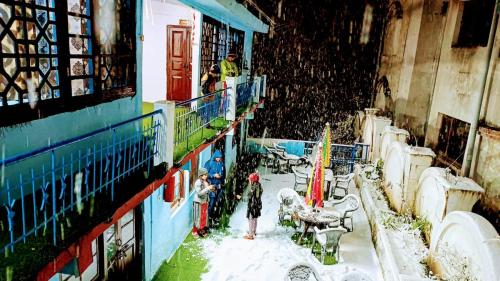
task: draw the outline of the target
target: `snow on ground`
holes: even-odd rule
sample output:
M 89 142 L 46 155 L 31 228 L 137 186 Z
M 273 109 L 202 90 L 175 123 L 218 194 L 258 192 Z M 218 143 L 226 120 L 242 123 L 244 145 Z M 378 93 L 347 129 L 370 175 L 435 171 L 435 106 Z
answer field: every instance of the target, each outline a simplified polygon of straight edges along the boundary
M 279 226 L 277 214 L 279 204 L 276 198 L 279 189 L 286 187 L 293 187 L 294 178 L 292 174 L 277 175 L 261 170 L 261 181 L 264 191 L 262 216 L 258 219 L 257 236 L 254 240 L 246 240 L 242 238 L 248 227 L 246 216 L 246 202 L 240 202 L 230 220 L 229 234 L 214 234 L 202 241 L 204 252 L 208 260 L 208 272 L 202 275 L 202 280 L 219 281 L 274 281 L 283 279 L 289 267 L 298 262 L 306 262 L 314 266 L 324 280 L 339 281 L 342 274 L 355 270 L 364 271 L 375 281 L 383 280 L 377 257 L 371 239 L 370 229 L 366 215 L 362 207 L 354 215 L 354 231 L 346 234 L 340 240 L 340 263 L 333 265 L 322 265 L 308 248 L 296 245 L 291 239 L 294 229 Z M 357 188 L 351 187 L 351 193 L 358 194 Z

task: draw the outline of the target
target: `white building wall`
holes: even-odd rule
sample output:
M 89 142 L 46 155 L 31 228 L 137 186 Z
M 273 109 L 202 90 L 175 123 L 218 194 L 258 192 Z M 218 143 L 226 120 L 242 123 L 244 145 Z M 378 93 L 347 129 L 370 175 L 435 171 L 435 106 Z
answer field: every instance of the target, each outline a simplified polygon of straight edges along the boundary
M 191 22 L 192 31 L 194 34 L 192 44 L 192 95 L 197 96 L 199 81 L 201 25 L 201 13 L 195 10 L 182 4 L 171 1 L 167 2 L 151 1 L 151 6 L 146 5 L 143 14 L 143 32 L 144 36 L 143 59 L 143 102 L 153 102 L 166 99 L 167 85 L 167 25 L 179 25 L 180 20 L 187 20 Z

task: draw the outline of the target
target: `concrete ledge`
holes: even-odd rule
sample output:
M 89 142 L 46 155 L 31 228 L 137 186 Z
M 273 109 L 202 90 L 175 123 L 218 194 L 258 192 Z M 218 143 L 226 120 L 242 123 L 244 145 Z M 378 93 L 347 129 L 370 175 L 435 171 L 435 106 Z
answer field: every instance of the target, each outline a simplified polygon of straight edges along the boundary
M 360 191 L 362 201 L 370 223 L 372 231 L 372 237 L 381 266 L 385 281 L 416 281 L 433 280 L 422 276 L 417 269 L 422 266 L 419 264 L 411 264 L 401 263 L 401 257 L 406 254 L 394 247 L 393 243 L 390 242 L 396 238 L 391 233 L 382 223 L 382 218 L 384 213 L 393 213 L 388 207 L 381 190 L 379 189 L 380 195 L 374 198 L 374 192 L 378 187 L 372 185 L 364 181 Z

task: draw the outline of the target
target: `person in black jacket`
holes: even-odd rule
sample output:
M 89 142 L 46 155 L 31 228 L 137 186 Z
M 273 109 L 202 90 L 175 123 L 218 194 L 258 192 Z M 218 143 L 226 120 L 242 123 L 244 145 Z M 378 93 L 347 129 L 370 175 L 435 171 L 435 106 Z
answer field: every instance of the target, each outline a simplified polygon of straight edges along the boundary
M 243 237 L 249 240 L 253 240 L 256 234 L 257 223 L 257 219 L 261 216 L 262 202 L 262 195 L 263 189 L 259 181 L 259 175 L 256 173 L 251 173 L 248 178 L 250 186 L 247 213 L 247 217 L 249 221 L 249 230 L 247 234 Z
M 215 64 L 211 66 L 209 70 L 205 73 L 201 79 L 201 83 L 202 93 L 204 95 L 209 95 L 215 92 L 216 88 L 215 89 L 216 83 L 219 79 L 220 74 L 220 70 L 219 66 Z M 210 98 L 211 101 L 214 98 Z

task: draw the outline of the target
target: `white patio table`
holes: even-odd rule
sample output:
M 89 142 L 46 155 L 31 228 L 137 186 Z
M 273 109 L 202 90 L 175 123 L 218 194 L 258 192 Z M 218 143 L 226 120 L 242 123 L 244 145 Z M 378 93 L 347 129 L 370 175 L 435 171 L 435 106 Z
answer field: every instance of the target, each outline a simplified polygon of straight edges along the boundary
M 325 225 L 338 221 L 340 218 L 340 213 L 334 210 L 325 210 L 321 208 L 316 209 L 307 209 L 301 210 L 297 212 L 297 216 L 304 224 L 304 230 L 300 237 L 299 236 L 298 244 L 300 244 L 302 240 L 311 226 L 317 226 L 321 228 Z

